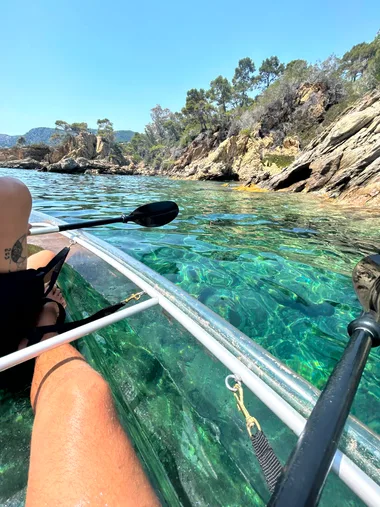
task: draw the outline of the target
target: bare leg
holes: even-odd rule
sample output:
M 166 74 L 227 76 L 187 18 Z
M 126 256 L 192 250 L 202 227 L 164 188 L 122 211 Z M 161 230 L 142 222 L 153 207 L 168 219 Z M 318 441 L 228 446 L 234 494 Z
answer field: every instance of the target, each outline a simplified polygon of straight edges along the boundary
M 31 401 L 35 408 L 36 412 L 32 436 L 30 466 L 26 503 L 27 507 L 46 505 L 63 506 L 85 505 L 100 506 L 147 507 L 160 505 L 146 477 L 135 453 L 118 420 L 108 385 L 101 376 L 82 360 L 71 360 L 60 366 L 52 372 L 48 373 L 53 367 L 65 359 L 83 357 L 71 345 L 64 345 L 58 348 L 43 354 L 37 359 L 31 393 Z M 52 319 L 56 318 L 54 304 L 50 303 L 41 317 L 39 325 L 46 325 L 52 323 Z M 39 387 L 43 378 L 45 379 L 39 391 Z
M 53 252 L 49 250 L 43 250 L 41 251 L 36 253 L 27 258 L 27 269 L 37 269 L 45 266 L 53 259 L 56 254 Z

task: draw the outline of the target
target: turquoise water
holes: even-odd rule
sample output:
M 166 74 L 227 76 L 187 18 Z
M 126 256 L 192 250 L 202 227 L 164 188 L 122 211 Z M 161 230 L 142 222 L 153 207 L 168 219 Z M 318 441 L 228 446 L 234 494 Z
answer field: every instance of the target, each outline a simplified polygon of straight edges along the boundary
M 93 233 L 134 256 L 179 285 L 229 321 L 319 388 L 323 387 L 327 377 L 339 358 L 347 341 L 346 330 L 347 323 L 358 315 L 359 307 L 351 285 L 350 272 L 362 255 L 379 251 L 380 237 L 378 226 L 380 213 L 342 208 L 308 196 L 277 194 L 252 194 L 236 192 L 218 183 L 174 181 L 159 178 L 68 176 L 13 170 L 8 172 L 26 182 L 33 193 L 35 208 L 69 221 L 112 216 L 146 202 L 163 199 L 176 200 L 182 210 L 177 220 L 163 229 L 151 230 L 122 225 L 93 229 Z M 379 434 L 379 391 L 376 381 L 379 375 L 379 353 L 375 350 L 371 354 L 352 412 Z M 186 366 L 202 365 L 201 354 L 197 355 L 189 345 L 181 344 L 177 351 Z M 202 414 L 197 402 L 198 391 L 194 385 L 194 392 L 187 401 Z M 279 434 L 279 429 L 274 422 L 272 434 Z M 7 170 L 0 170 L 0 175 L 8 174 Z

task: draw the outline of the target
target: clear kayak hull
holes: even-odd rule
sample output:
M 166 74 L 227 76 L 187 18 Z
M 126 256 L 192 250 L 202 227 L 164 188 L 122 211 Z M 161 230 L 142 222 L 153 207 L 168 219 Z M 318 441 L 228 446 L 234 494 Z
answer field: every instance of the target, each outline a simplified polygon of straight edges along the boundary
M 78 341 L 77 345 L 87 358 L 107 379 L 113 391 L 121 421 L 129 434 L 163 503 L 170 505 L 263 505 L 269 500 L 269 494 L 247 438 L 243 421 L 230 394 L 224 387 L 224 378 L 229 373 L 226 367 L 215 359 L 168 311 L 158 306 L 94 333 Z M 114 266 L 124 266 L 195 322 L 276 392 L 301 418 L 308 415 L 318 395 L 318 391 L 233 327 L 168 281 L 125 254 L 84 233 L 66 234 L 77 241 L 62 275 L 60 283 L 67 299 L 70 315 L 75 319 L 91 314 L 110 303 L 114 303 L 141 289 Z M 8 454 L 0 451 L 1 465 L 5 467 L 6 489 L 0 503 L 21 501 L 26 478 L 29 435 L 33 418 L 26 399 L 16 400 L 5 395 L 1 405 L 2 416 L 7 422 L 0 432 L 0 439 L 8 440 Z M 296 441 L 296 435 L 254 394 L 246 393 L 247 404 L 261 423 L 276 453 L 284 464 Z M 354 418 L 347 424 L 346 445 L 355 442 L 350 456 L 374 478 L 379 458 L 378 438 Z M 354 497 L 343 483 L 331 475 L 321 501 L 331 506 L 331 498 L 355 502 Z M 66 236 L 54 234 L 31 239 L 34 244 L 57 251 L 69 242 Z M 17 444 L 8 435 L 17 430 L 25 443 L 23 460 L 18 459 Z M 32 221 L 42 222 L 48 219 L 45 215 L 34 214 Z

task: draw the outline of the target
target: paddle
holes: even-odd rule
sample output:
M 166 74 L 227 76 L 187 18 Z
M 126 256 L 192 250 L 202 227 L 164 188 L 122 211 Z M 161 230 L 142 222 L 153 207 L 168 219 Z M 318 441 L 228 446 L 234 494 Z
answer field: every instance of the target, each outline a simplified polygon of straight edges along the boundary
M 37 235 L 91 227 L 116 223 L 123 223 L 132 222 L 145 227 L 158 227 L 167 224 L 176 218 L 179 212 L 179 209 L 176 203 L 172 201 L 162 201 L 141 206 L 136 209 L 129 215 L 124 214 L 118 217 L 66 224 L 58 226 L 39 226 L 43 224 L 31 228 L 30 235 Z
M 268 507 L 300 507 L 317 505 L 335 453 L 367 360 L 371 349 L 380 345 L 380 254 L 367 256 L 357 264 L 353 272 L 353 285 L 364 311 L 361 316 L 349 324 L 348 329 L 350 340 L 340 360 L 332 373 L 313 410 L 299 439 L 296 447 L 289 459 L 278 482 Z

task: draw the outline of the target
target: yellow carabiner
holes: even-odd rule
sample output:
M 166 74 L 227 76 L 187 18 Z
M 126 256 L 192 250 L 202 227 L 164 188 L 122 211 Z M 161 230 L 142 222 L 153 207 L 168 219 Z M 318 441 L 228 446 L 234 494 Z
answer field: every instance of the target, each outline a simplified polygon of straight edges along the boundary
M 139 301 L 140 299 L 144 293 L 144 291 L 141 292 L 133 294 L 124 300 L 123 299 L 123 303 L 127 304 L 128 303 L 132 300 Z
M 251 437 L 252 435 L 252 429 L 255 425 L 258 431 L 262 431 L 260 425 L 256 418 L 250 415 L 244 403 L 244 398 L 243 391 L 242 387 L 240 383 L 236 383 L 234 387 L 234 396 L 236 400 L 238 408 L 243 414 L 246 420 L 247 431 Z

